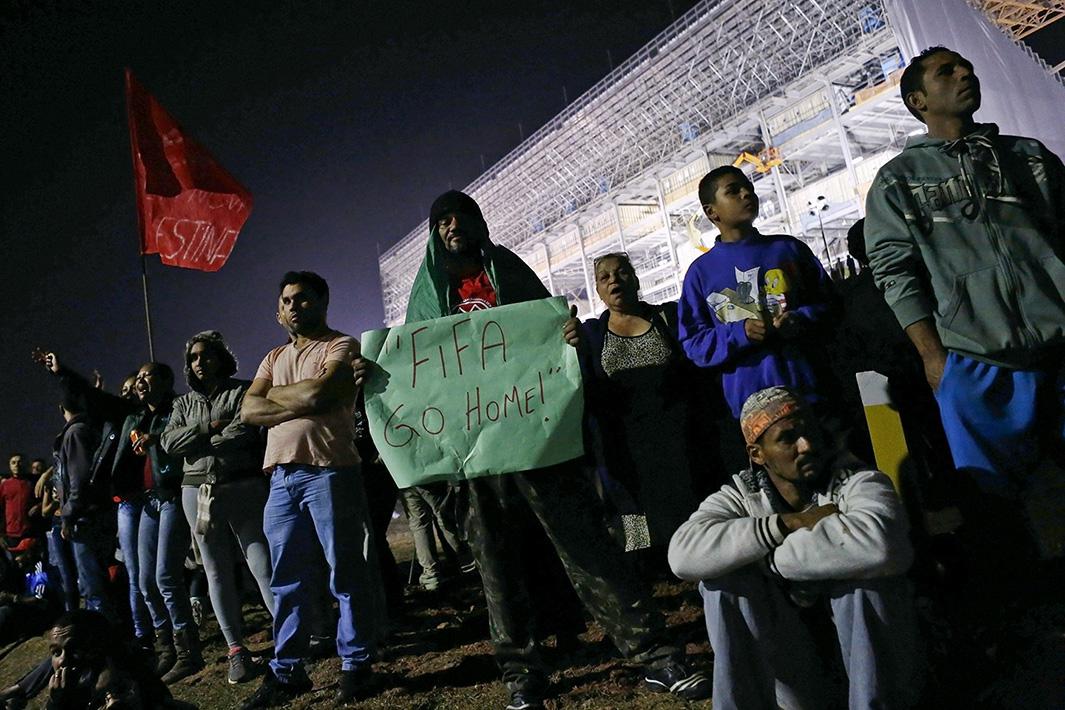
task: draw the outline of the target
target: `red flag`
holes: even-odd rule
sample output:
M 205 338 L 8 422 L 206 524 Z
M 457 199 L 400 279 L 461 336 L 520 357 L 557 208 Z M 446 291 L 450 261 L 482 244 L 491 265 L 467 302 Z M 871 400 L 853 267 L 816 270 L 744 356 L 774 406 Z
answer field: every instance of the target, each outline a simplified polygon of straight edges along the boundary
M 158 102 L 137 81 L 128 68 L 126 74 L 126 94 L 142 254 L 158 253 L 163 264 L 206 271 L 216 271 L 224 265 L 234 246 L 239 232 L 251 212 L 252 196 L 205 149 L 187 135 Z

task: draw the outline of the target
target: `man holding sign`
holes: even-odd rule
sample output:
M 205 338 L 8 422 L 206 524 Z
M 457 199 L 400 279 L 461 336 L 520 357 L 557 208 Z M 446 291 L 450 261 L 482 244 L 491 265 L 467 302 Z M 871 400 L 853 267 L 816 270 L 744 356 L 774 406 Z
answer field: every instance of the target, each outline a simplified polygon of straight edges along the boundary
M 583 604 L 608 633 L 625 656 L 646 665 L 646 683 L 654 690 L 674 693 L 690 700 L 710 695 L 710 681 L 701 673 L 693 673 L 684 665 L 681 652 L 666 642 L 663 617 L 649 612 L 649 597 L 621 561 L 621 553 L 606 532 L 598 499 L 578 463 L 579 445 L 568 460 L 552 459 L 549 451 L 536 459 L 552 463 L 532 470 L 486 467 L 487 471 L 505 475 L 480 475 L 468 482 L 469 512 L 466 522 L 472 549 L 482 576 L 495 654 L 511 697 L 508 710 L 540 708 L 547 689 L 547 679 L 532 631 L 533 604 L 525 581 L 520 552 L 523 543 L 513 522 L 520 507 L 529 509 L 545 530 Z M 490 242 L 487 225 L 475 200 L 463 193 L 449 190 L 432 204 L 429 221 L 430 237 L 425 259 L 414 281 L 406 318 L 409 324 L 468 312 L 470 321 L 482 321 L 476 311 L 547 298 L 549 294 L 532 270 L 511 251 Z M 504 355 L 490 347 L 505 341 L 493 336 L 488 319 L 479 330 L 477 365 L 486 370 L 489 357 Z M 572 346 L 578 345 L 576 309 L 572 309 L 561 336 Z M 356 361 L 356 380 L 361 384 L 369 374 L 370 362 Z M 538 380 L 528 404 L 548 401 Z M 486 439 L 477 439 L 465 459 L 473 459 Z M 477 415 L 483 410 L 475 392 L 469 408 Z M 367 393 L 368 403 L 384 378 L 376 379 Z M 511 459 L 527 458 L 526 451 L 511 452 Z M 544 436 L 549 436 L 548 427 L 560 425 L 544 420 Z M 550 321 L 553 302 L 543 302 Z M 504 393 L 499 406 L 505 408 L 508 402 Z M 388 432 L 371 431 L 383 439 Z M 469 430 L 483 420 L 471 420 Z M 542 330 L 529 323 L 529 332 Z M 511 446 L 523 446 L 520 437 Z M 490 418 L 487 404 L 482 413 Z M 553 600 L 537 600 L 548 606 Z

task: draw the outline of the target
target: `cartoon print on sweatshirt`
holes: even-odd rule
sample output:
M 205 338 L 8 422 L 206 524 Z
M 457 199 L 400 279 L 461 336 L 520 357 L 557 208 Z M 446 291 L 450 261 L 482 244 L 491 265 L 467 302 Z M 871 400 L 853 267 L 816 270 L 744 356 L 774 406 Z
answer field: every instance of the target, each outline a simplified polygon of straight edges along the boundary
M 789 289 L 789 282 L 784 269 L 780 268 L 775 268 L 767 271 L 765 275 L 765 292 L 766 309 L 771 317 L 775 317 L 781 314 L 786 310 L 787 300 L 787 293 Z
M 787 291 L 789 282 L 784 269 L 778 268 L 766 270 L 764 277 L 764 288 L 759 288 L 759 273 L 761 266 L 746 270 L 735 269 L 737 284 L 736 289 L 726 288 L 719 292 L 711 292 L 705 300 L 720 322 L 727 323 L 762 317 L 762 310 L 768 311 L 771 316 L 778 315 L 786 310 Z
M 737 284 L 736 289 L 726 288 L 719 292 L 711 292 L 706 299 L 708 305 L 722 323 L 734 322 L 754 318 L 759 318 L 759 294 L 758 275 L 761 267 L 756 267 L 745 271 L 735 268 Z

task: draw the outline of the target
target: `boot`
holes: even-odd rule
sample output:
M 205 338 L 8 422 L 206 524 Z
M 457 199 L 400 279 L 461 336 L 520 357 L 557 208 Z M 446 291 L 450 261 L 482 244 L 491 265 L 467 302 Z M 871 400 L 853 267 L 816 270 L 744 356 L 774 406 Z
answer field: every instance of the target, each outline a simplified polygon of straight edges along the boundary
M 160 677 L 169 672 L 176 662 L 176 654 L 172 629 L 169 626 L 157 631 L 155 644 L 157 661 L 155 669 L 156 675 Z
M 184 629 L 177 631 L 174 638 L 177 656 L 176 661 L 171 669 L 160 679 L 166 684 L 171 684 L 183 679 L 203 669 L 205 664 L 201 653 L 198 629 L 193 623 Z

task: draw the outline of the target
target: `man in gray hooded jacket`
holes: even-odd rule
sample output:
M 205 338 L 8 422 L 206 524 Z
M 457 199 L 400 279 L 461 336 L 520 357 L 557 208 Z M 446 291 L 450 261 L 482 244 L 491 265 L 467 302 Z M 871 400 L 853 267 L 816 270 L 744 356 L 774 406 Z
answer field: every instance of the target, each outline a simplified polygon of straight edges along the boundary
M 903 152 L 880 169 L 867 197 L 866 243 L 875 281 L 921 356 L 927 378 L 939 401 L 944 426 L 957 468 L 969 474 L 985 493 L 1011 500 L 1031 470 L 1062 449 L 1065 388 L 1065 172 L 1061 160 L 1037 140 L 999 134 L 996 125 L 974 123 L 973 116 L 980 106 L 980 83 L 969 60 L 944 47 L 932 47 L 913 59 L 900 81 L 902 97 L 911 113 L 927 126 L 927 135 L 910 138 Z

